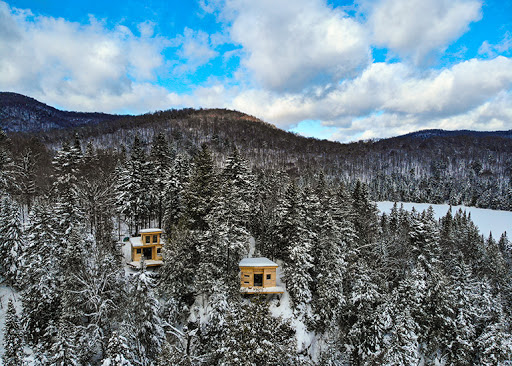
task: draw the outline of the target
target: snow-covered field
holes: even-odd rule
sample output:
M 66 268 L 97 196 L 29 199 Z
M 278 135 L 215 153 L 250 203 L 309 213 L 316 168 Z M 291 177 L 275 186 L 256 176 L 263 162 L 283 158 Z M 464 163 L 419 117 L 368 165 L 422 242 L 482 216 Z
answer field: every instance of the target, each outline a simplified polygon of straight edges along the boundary
M 472 221 L 478 226 L 480 233 L 487 237 L 491 231 L 494 239 L 499 239 L 502 233 L 506 231 L 509 236 L 512 232 L 512 212 L 506 211 L 494 210 L 462 206 L 452 206 L 452 214 L 454 214 L 460 209 L 471 214 Z M 410 211 L 413 207 L 420 212 L 427 209 L 430 205 L 433 207 L 436 218 L 440 218 L 446 215 L 450 206 L 446 204 L 411 203 L 411 202 L 397 202 L 399 208 L 402 203 L 405 210 Z M 394 202 L 383 201 L 385 202 L 376 202 L 379 210 L 388 214 L 391 210 L 394 204 Z

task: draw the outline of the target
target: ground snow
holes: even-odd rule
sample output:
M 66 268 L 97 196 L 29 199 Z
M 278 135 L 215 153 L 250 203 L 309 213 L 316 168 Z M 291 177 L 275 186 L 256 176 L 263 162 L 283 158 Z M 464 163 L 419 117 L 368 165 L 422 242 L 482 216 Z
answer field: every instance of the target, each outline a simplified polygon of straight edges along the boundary
M 512 212 L 471 207 L 460 205 L 462 206 L 452 206 L 452 215 L 454 215 L 460 209 L 461 209 L 471 215 L 471 219 L 479 229 L 481 234 L 488 237 L 491 232 L 494 238 L 498 240 L 503 232 L 512 233 Z M 403 204 L 404 209 L 408 211 L 412 210 L 413 206 L 418 212 L 428 209 L 429 206 L 432 206 L 436 220 L 446 215 L 451 205 L 443 204 L 413 203 L 407 202 L 397 202 L 398 208 Z M 389 214 L 395 202 L 383 201 L 385 202 L 376 202 L 378 209 L 382 212 Z

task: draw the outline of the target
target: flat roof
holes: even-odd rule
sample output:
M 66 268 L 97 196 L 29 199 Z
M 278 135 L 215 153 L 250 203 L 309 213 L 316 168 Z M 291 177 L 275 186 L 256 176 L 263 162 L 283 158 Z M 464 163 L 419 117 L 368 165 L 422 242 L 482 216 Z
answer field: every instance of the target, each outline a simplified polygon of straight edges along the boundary
M 260 258 L 245 258 L 240 261 L 239 266 L 240 267 L 278 267 L 278 264 L 275 263 L 267 258 L 263 257 L 258 257 Z
M 129 241 L 133 247 L 142 247 L 143 245 L 141 238 L 142 237 L 131 237 Z
M 147 229 L 141 229 L 139 232 L 139 234 L 148 233 L 159 233 L 163 232 L 163 230 L 159 228 L 149 228 Z

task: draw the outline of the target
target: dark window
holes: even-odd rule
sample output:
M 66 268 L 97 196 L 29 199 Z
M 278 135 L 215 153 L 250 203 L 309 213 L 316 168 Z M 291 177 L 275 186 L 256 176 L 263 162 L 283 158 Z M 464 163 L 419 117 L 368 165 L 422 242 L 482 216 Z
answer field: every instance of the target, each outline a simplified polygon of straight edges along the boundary
M 157 243 L 158 241 L 157 235 L 153 235 L 153 243 Z
M 161 255 L 161 248 L 157 248 L 157 254 L 160 255 Z
M 147 260 L 151 260 L 152 258 L 152 248 L 150 247 L 148 248 L 144 248 L 143 253 L 145 259 Z
M 244 277 L 248 277 L 247 278 L 251 276 L 247 274 L 244 274 Z
M 271 274 L 267 274 L 266 279 L 269 280 L 271 279 Z
M 244 280 L 244 284 L 249 284 L 249 282 L 245 281 Z
M 136 249 L 136 253 L 139 254 L 141 254 L 141 249 Z
M 145 243 L 148 244 L 150 243 L 150 236 L 148 235 L 149 236 L 145 236 Z
M 263 274 L 254 274 L 254 286 L 263 286 Z

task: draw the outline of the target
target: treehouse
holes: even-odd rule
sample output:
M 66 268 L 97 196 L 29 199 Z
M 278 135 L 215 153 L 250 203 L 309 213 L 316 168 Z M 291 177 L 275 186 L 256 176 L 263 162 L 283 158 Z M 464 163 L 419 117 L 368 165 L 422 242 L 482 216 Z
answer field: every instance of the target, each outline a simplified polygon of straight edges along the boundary
M 162 248 L 161 235 L 163 231 L 157 228 L 150 228 L 148 229 L 143 229 L 139 231 L 140 237 L 130 237 L 131 251 L 131 258 L 132 262 L 128 263 L 133 267 L 140 268 L 142 256 L 144 258 L 145 264 L 148 266 L 159 266 L 163 264 L 163 260 L 161 250 Z
M 276 285 L 278 265 L 269 259 L 261 257 L 263 258 L 244 258 L 239 264 L 241 275 L 241 285 L 240 292 L 247 294 L 257 294 L 261 293 L 268 294 L 279 294 L 284 292 L 283 288 L 279 287 Z

